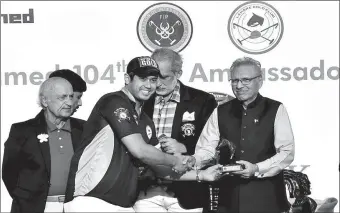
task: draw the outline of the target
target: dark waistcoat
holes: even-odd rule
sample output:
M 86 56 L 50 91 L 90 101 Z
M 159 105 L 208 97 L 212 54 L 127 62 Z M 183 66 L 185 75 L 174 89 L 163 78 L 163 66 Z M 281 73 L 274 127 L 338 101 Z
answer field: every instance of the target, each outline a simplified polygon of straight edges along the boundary
M 276 151 L 274 144 L 274 124 L 277 111 L 281 103 L 264 97 L 259 94 L 255 100 L 245 110 L 239 100 L 235 99 L 218 107 L 218 121 L 221 138 L 225 138 L 236 145 L 235 159 L 248 161 L 254 164 L 265 160 L 275 155 Z M 220 204 L 227 212 L 281 212 L 287 210 L 289 206 L 286 196 L 285 187 L 282 172 L 275 176 L 267 178 L 256 178 L 244 179 L 237 176 L 227 177 L 220 181 Z M 224 155 L 221 151 L 221 161 L 226 160 L 229 156 Z

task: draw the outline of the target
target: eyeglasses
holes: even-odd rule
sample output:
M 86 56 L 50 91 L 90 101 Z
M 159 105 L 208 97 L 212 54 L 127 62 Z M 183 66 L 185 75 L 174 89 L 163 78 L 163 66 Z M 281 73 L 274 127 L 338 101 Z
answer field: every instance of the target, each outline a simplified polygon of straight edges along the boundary
M 257 75 L 259 76 L 256 76 L 252 78 L 248 78 L 234 79 L 230 79 L 231 83 L 231 84 L 236 85 L 237 85 L 239 81 L 244 85 L 247 85 L 251 83 L 251 81 L 261 76 L 262 75 Z

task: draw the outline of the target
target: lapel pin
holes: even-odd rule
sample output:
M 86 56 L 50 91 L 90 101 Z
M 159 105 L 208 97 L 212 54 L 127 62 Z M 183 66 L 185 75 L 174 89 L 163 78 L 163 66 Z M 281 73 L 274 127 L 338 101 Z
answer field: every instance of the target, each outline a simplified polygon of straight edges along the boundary
M 49 138 L 48 134 L 42 134 L 44 133 L 40 134 L 36 137 L 38 138 L 40 143 L 47 142 L 48 140 L 48 136 Z

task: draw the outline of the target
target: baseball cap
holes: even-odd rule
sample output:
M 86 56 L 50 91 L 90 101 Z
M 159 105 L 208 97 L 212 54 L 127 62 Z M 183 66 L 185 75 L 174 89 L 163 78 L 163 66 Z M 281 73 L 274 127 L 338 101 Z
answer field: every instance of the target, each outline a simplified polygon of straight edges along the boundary
M 133 59 L 128 63 L 127 70 L 127 74 L 133 73 L 134 74 L 141 77 L 154 76 L 159 76 L 160 74 L 159 68 L 158 65 L 155 60 L 148 56 L 140 56 L 142 57 L 137 57 Z
M 77 92 L 85 92 L 87 89 L 86 83 L 79 75 L 72 71 L 68 69 L 64 69 L 60 70 L 57 70 L 53 72 L 49 75 L 49 78 L 55 77 L 59 77 L 63 78 L 69 82 L 72 86 L 74 91 Z

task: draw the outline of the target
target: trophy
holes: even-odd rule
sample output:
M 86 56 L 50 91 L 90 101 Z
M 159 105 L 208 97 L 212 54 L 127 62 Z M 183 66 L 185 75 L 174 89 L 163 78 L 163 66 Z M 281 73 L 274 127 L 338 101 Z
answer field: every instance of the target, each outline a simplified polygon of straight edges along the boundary
M 236 171 L 240 171 L 246 168 L 245 167 L 243 164 L 239 164 L 234 161 L 236 161 L 234 157 L 235 157 L 236 145 L 228 140 L 222 138 L 219 143 L 218 150 L 218 163 L 222 165 L 221 171 L 223 172 L 221 173 L 227 173 Z M 224 159 L 220 159 L 220 156 L 222 152 L 223 156 L 229 156 L 229 159 L 225 158 Z
M 245 169 L 245 167 L 243 164 L 239 164 L 235 163 L 235 161 L 234 156 L 235 158 L 236 145 L 228 140 L 223 138 L 221 138 L 217 147 L 216 148 L 215 157 L 207 162 L 202 162 L 201 165 L 204 165 L 203 169 L 204 169 L 213 165 L 220 164 L 222 165 L 221 172 L 226 174 L 227 173 L 235 171 L 239 171 Z M 217 212 L 218 208 L 219 196 L 219 188 L 216 183 L 210 183 L 209 186 L 209 205 L 208 212 Z M 221 158 L 221 155 L 225 157 Z

